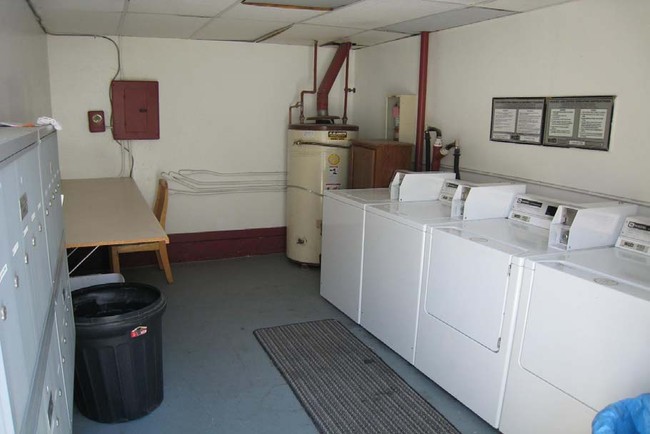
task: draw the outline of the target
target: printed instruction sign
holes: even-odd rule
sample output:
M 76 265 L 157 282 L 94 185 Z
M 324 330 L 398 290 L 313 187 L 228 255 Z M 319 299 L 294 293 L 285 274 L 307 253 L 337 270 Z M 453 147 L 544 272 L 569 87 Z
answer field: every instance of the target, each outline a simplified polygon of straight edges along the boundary
M 587 96 L 583 97 L 555 97 L 547 99 L 546 118 L 544 132 L 544 145 L 602 150 L 608 150 L 613 110 L 614 96 Z
M 493 98 L 492 105 L 492 119 L 490 137 L 494 141 L 499 141 L 530 144 L 541 144 L 543 135 L 542 133 L 545 102 L 545 98 Z

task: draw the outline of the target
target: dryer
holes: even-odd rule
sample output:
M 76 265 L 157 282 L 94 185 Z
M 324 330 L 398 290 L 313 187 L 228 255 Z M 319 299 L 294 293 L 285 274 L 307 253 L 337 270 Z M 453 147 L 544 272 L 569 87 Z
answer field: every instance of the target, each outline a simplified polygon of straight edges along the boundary
M 427 225 L 447 223 L 465 218 L 469 219 L 502 217 L 506 216 L 516 193 L 525 192 L 525 184 L 489 184 L 479 185 L 461 181 L 449 180 L 444 183 L 439 200 L 427 202 L 401 202 L 367 207 L 362 266 L 363 272 L 360 324 L 407 361 L 413 363 L 424 254 L 425 237 Z
M 452 172 L 428 172 L 408 173 L 398 172 L 391 184 L 392 188 L 341 190 L 325 191 L 323 203 L 322 246 L 320 284 L 320 295 L 357 323 L 360 322 L 361 283 L 363 278 L 362 264 L 366 214 L 366 208 L 371 205 L 378 205 L 403 200 L 431 200 L 438 197 L 445 179 L 452 179 L 456 175 Z
M 562 432 L 568 434 L 591 434 L 591 423 L 597 412 L 612 402 L 646 393 L 650 390 L 650 238 L 650 217 L 628 217 L 615 247 L 573 251 L 526 259 L 518 311 L 512 362 L 509 367 L 500 430 L 505 434 Z
M 635 205 L 599 204 L 567 207 L 576 213 L 567 212 L 556 200 L 530 195 L 517 196 L 507 219 L 494 219 L 430 226 L 427 239 L 428 261 L 424 270 L 424 289 L 421 299 L 414 366 L 494 427 L 499 425 L 507 372 L 523 265 L 526 257 L 557 249 L 549 246 L 549 230 L 556 217 L 586 213 L 591 219 L 582 217 L 563 222 L 566 234 L 580 234 L 580 247 L 589 247 L 581 222 L 602 221 L 593 228 L 599 235 L 607 227 L 611 233 L 609 240 L 613 244 L 626 216 L 633 214 L 638 210 Z

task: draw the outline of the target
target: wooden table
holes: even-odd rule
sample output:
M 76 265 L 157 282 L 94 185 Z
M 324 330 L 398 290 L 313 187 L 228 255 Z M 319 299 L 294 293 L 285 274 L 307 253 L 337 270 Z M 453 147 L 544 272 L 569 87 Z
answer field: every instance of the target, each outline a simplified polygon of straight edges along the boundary
M 101 178 L 99 179 L 86 179 L 62 180 L 62 186 L 64 197 L 65 243 L 67 248 L 93 247 L 158 242 L 169 243 L 169 238 L 144 199 L 132 178 Z M 93 253 L 91 251 L 84 260 Z

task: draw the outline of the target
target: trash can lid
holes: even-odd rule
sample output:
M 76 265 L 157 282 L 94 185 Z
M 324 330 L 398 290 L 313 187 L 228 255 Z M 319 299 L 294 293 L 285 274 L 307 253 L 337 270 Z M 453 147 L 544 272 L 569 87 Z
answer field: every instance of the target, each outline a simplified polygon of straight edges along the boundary
M 166 301 L 164 295 L 155 287 L 147 284 L 127 282 L 128 283 L 112 283 L 92 286 L 78 290 L 72 293 L 75 319 L 76 326 L 118 323 L 141 319 L 153 316 L 164 311 L 166 307 Z

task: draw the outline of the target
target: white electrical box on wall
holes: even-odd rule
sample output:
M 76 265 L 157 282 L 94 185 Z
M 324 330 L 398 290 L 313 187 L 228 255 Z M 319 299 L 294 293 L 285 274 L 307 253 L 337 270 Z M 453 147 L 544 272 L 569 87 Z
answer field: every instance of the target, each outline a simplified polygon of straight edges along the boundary
M 386 97 L 385 139 L 414 144 L 416 137 L 416 103 L 417 99 L 416 95 L 394 95 Z

